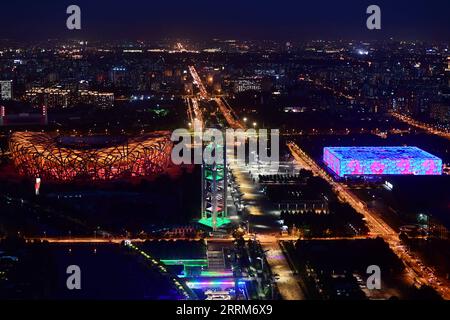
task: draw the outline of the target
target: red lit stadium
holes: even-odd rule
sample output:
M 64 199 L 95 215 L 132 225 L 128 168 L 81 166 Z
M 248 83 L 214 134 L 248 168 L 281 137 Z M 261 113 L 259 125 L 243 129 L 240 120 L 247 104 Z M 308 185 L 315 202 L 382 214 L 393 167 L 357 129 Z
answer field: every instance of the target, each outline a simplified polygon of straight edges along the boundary
M 131 138 L 103 136 L 75 137 L 53 137 L 45 133 L 31 132 L 16 132 L 10 138 L 9 145 L 14 165 L 18 169 L 19 173 L 24 175 L 58 181 L 68 181 L 80 179 L 87 180 L 110 180 L 127 177 L 147 176 L 163 172 L 169 164 L 172 145 L 169 132 L 156 132 L 142 135 Z

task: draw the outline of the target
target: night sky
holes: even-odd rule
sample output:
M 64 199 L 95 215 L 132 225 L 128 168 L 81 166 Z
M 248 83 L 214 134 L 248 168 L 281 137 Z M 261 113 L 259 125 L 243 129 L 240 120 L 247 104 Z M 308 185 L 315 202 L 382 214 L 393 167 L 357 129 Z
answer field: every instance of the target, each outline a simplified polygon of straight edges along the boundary
M 368 39 L 393 37 L 408 40 L 450 40 L 450 0 L 348 0 L 344 1 L 330 0 L 229 0 L 225 1 L 209 0 L 64 0 L 7 1 L 2 0 L 0 6 L 0 38 L 39 40 L 51 38 L 83 38 L 91 40 L 114 39 L 137 39 L 148 40 L 169 37 L 194 38 L 281 39 L 303 40 L 310 39 Z M 82 31 L 68 31 L 65 26 L 67 17 L 66 9 L 69 4 L 78 4 L 82 10 Z M 372 4 L 380 5 L 382 12 L 382 31 L 370 31 L 366 29 L 366 7 Z

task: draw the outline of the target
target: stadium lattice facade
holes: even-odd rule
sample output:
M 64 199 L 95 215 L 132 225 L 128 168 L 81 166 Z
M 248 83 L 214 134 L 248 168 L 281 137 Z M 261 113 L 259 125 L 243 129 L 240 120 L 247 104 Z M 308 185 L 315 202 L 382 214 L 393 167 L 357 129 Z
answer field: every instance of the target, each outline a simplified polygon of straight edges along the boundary
M 9 144 L 13 162 L 20 174 L 32 177 L 39 177 L 43 179 L 62 181 L 69 181 L 78 179 L 91 180 L 110 180 L 127 177 L 147 176 L 163 172 L 169 164 L 172 145 L 169 132 L 156 132 L 134 137 L 129 139 L 125 138 L 117 139 L 110 137 L 53 137 L 45 133 L 33 132 L 17 132 L 12 134 Z

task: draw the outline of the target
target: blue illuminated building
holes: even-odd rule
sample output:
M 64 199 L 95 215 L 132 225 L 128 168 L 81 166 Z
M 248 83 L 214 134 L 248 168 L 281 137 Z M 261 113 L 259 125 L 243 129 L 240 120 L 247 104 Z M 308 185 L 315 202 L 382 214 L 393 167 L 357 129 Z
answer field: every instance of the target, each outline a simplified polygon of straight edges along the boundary
M 349 175 L 442 175 L 442 160 L 439 158 L 417 147 L 324 147 L 323 162 L 339 177 Z

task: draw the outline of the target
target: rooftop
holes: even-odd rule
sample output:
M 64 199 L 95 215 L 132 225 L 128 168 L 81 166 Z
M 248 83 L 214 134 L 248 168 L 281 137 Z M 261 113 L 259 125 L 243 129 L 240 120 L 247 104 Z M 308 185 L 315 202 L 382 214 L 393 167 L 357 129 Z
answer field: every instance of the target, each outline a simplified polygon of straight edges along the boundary
M 327 150 L 341 160 L 351 160 L 360 159 L 375 160 L 390 159 L 394 160 L 403 159 L 423 159 L 423 158 L 436 160 L 440 160 L 439 158 L 417 147 L 404 147 L 401 146 L 397 147 L 326 147 L 325 150 Z

